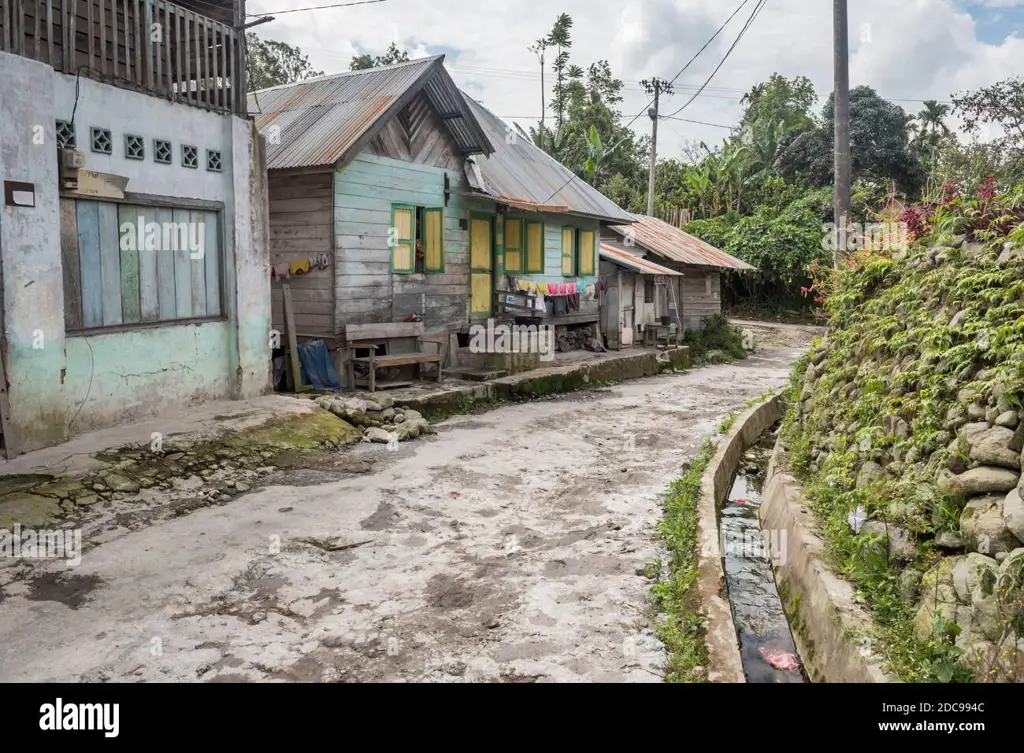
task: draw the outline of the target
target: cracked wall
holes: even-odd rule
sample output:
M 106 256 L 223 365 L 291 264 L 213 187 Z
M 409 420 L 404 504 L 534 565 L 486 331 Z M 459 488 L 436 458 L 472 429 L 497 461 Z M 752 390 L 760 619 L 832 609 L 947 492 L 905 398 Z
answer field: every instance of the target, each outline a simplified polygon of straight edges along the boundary
M 0 174 L 6 180 L 33 182 L 36 190 L 36 207 L 4 207 L 0 222 L 0 250 L 3 273 L 3 321 L 13 443 L 18 453 L 53 445 L 81 432 L 151 417 L 209 399 L 250 397 L 268 391 L 270 306 L 263 166 L 258 159 L 260 138 L 246 119 L 212 113 L 82 78 L 76 95 L 75 78 L 55 73 L 48 65 L 0 52 L 4 75 L 0 80 L 0 145 Z M 85 154 L 87 169 L 127 176 L 129 192 L 222 202 L 225 230 L 223 263 L 226 319 L 200 323 L 170 323 L 65 337 L 55 119 L 70 120 L 74 110 L 79 151 Z M 127 132 L 171 138 L 175 149 L 172 166 L 149 161 L 129 163 L 123 157 L 120 141 Z M 223 174 L 179 169 L 178 151 L 183 140 L 223 151 Z M 89 151 L 89 126 L 110 127 L 115 141 L 112 157 Z

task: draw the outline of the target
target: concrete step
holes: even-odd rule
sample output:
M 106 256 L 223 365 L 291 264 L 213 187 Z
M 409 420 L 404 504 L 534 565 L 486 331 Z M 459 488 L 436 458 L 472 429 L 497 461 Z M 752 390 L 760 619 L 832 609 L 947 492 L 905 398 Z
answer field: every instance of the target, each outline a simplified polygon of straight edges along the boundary
M 507 372 L 503 370 L 494 370 L 479 369 L 463 371 L 459 375 L 465 380 L 480 382 L 494 380 L 506 376 Z

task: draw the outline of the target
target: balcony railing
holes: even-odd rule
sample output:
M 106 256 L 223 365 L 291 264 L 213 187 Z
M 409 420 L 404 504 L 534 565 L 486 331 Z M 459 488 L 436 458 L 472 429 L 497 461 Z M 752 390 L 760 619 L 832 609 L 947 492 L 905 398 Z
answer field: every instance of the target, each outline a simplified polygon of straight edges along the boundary
M 164 0 L 0 0 L 0 50 L 41 61 L 64 73 L 91 77 L 122 87 L 135 89 L 211 110 L 246 114 L 244 32 Z

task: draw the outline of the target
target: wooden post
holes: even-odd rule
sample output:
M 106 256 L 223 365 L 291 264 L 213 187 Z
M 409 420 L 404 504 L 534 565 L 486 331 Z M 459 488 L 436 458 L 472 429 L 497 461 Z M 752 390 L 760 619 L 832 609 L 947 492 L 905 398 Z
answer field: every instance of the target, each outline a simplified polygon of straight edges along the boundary
M 282 283 L 282 300 L 287 340 L 289 352 L 293 391 L 300 392 L 304 390 L 301 379 L 301 365 L 299 357 L 297 338 L 295 328 L 293 307 L 289 283 Z

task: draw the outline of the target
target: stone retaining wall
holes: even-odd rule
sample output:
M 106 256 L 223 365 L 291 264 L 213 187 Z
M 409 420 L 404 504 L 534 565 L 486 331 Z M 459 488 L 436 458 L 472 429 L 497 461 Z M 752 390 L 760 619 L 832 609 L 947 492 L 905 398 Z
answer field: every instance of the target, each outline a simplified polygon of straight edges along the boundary
M 816 532 L 816 520 L 802 495 L 800 485 L 792 475 L 779 470 L 778 461 L 782 441 L 776 444 L 767 472 L 759 512 L 762 530 L 786 532 L 784 556 L 774 564 L 775 578 L 796 645 L 809 678 L 814 682 L 889 682 L 894 680 L 882 671 L 879 660 L 872 654 L 865 638 L 871 626 L 871 619 L 866 609 L 855 602 L 853 587 L 830 572 L 824 564 L 824 543 Z

